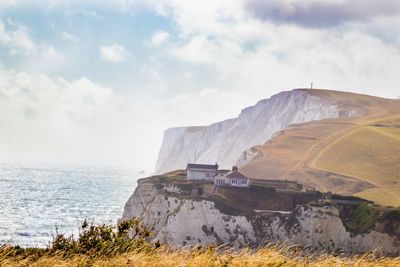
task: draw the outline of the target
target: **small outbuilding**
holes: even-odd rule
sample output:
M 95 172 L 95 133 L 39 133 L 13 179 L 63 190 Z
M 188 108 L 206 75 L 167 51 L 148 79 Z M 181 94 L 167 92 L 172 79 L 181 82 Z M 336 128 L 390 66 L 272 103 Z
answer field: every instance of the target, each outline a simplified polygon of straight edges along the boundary
M 218 164 L 213 165 L 201 164 L 192 164 L 188 163 L 186 168 L 187 176 L 187 180 L 204 180 L 213 181 L 217 174 L 218 170 Z

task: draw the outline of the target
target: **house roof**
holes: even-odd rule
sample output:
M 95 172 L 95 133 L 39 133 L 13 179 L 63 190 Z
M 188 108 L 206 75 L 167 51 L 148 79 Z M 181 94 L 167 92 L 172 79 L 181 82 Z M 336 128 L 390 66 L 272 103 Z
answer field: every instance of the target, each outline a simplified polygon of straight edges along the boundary
M 212 170 L 214 171 L 218 170 L 218 166 L 217 164 L 213 165 L 203 164 L 189 164 L 191 163 L 187 164 L 186 170 L 189 169 L 197 169 Z
M 247 181 L 248 177 L 247 177 L 238 171 L 232 171 L 225 176 L 229 178 L 242 179 L 246 179 Z

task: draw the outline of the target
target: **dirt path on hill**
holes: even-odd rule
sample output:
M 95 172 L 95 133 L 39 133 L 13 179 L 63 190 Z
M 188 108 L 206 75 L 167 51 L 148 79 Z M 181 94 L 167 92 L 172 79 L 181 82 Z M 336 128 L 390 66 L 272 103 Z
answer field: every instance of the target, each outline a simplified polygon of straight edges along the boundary
M 316 184 L 323 190 L 327 191 L 327 188 L 320 182 L 318 178 L 312 176 L 306 173 L 305 169 L 308 167 L 309 168 L 314 168 L 312 164 L 311 167 L 308 163 L 309 159 L 314 157 L 315 154 L 319 151 L 321 147 L 326 147 L 340 136 L 347 136 L 348 133 L 352 131 L 352 128 L 348 129 L 347 128 L 345 129 L 334 133 L 330 135 L 318 142 L 312 145 L 304 154 L 301 158 L 289 171 L 295 171 L 300 173 Z
M 383 116 L 387 114 L 387 111 L 386 114 L 381 114 L 372 118 L 362 118 L 358 123 L 354 124 L 351 128 L 340 131 L 333 134 L 316 143 L 308 149 L 302 158 L 293 168 L 300 170 L 302 165 L 303 170 L 307 168 L 322 171 L 329 172 L 333 171 L 316 166 L 317 161 L 319 160 L 324 153 L 343 140 L 363 129 L 367 128 L 372 130 L 378 133 L 397 140 L 400 141 L 400 136 L 386 132 L 382 129 L 377 129 L 380 127 L 375 127 L 368 125 L 371 124 L 398 118 L 400 117 L 398 115 L 390 116 Z M 380 184 L 374 181 L 367 180 L 362 177 L 354 177 L 346 173 L 334 172 L 340 175 L 352 177 L 356 179 L 370 183 L 399 201 L 400 203 L 400 196 L 396 193 L 385 187 L 385 185 Z M 307 174 L 305 171 L 299 171 L 305 176 L 325 190 L 327 189 L 321 183 L 317 181 L 318 179 Z

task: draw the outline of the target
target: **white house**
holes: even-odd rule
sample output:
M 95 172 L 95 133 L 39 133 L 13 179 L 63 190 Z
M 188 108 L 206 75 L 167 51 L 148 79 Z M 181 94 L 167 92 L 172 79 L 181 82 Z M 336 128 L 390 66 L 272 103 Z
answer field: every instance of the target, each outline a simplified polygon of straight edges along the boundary
M 237 167 L 233 167 L 231 171 L 225 174 L 221 175 L 217 175 L 214 180 L 214 184 L 217 186 L 224 186 L 245 187 L 249 187 L 249 178 L 244 175 L 238 171 Z
M 205 180 L 214 181 L 214 179 L 217 174 L 218 169 L 218 165 L 217 164 L 213 165 L 199 164 L 187 164 L 186 170 L 187 172 L 187 180 Z

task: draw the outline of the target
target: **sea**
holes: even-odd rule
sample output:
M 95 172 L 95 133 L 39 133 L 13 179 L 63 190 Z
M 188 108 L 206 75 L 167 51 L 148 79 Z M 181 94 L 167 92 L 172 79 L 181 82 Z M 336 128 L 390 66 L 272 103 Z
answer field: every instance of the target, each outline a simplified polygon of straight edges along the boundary
M 37 164 L 0 164 L 0 245 L 7 244 L 18 245 L 22 247 L 47 247 L 57 232 L 76 236 L 79 232 L 78 227 L 84 218 L 96 224 L 107 223 L 116 225 L 117 219 L 122 216 L 124 205 L 135 189 L 137 179 L 140 176 L 136 170 L 113 167 L 92 167 L 60 166 Z

